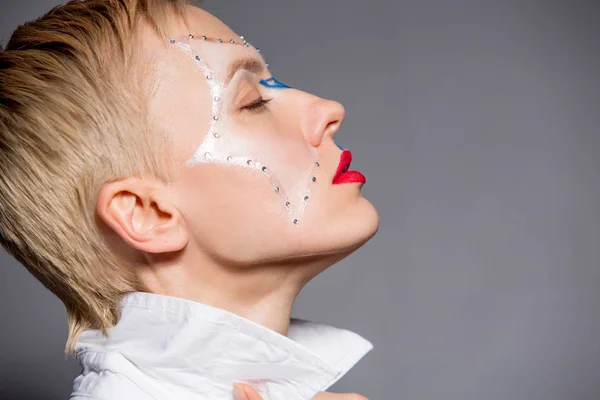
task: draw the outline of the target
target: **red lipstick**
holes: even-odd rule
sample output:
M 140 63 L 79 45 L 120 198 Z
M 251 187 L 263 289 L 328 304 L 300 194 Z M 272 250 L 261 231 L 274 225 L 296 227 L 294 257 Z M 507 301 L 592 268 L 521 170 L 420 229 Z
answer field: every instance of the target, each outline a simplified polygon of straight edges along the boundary
M 340 156 L 340 160 L 335 174 L 332 181 L 333 184 L 360 183 L 366 183 L 366 179 L 364 175 L 358 171 L 347 171 L 350 165 L 352 160 L 352 154 L 350 150 L 343 150 Z

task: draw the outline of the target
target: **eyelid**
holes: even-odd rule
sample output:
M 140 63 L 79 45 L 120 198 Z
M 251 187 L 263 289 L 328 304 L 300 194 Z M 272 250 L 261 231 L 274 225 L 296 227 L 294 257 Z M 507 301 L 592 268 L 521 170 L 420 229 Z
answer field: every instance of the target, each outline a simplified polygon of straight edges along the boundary
M 230 87 L 228 91 L 230 95 L 230 106 L 237 110 L 239 109 L 249 102 L 249 98 L 253 101 L 262 96 L 261 90 L 260 90 L 257 84 L 248 79 L 238 79 L 234 86 Z
M 242 95 L 240 95 L 240 99 L 236 102 L 237 104 L 238 109 L 243 109 L 249 105 L 260 101 L 264 98 L 262 93 L 257 89 L 253 88 L 252 90 L 248 90 L 247 92 Z
M 267 78 L 263 79 L 255 74 L 244 70 L 240 70 L 231 82 L 230 90 L 233 95 L 231 104 L 235 112 L 260 112 L 273 98 L 266 98 L 265 93 L 270 87 L 261 83 L 262 80 L 268 80 L 273 78 Z M 253 107 L 253 106 L 261 102 L 259 106 Z
M 267 104 L 273 100 L 273 98 L 272 97 L 267 99 L 261 97 L 260 100 L 257 101 L 245 106 L 240 110 L 244 111 L 255 112 L 259 112 L 265 108 L 266 108 Z

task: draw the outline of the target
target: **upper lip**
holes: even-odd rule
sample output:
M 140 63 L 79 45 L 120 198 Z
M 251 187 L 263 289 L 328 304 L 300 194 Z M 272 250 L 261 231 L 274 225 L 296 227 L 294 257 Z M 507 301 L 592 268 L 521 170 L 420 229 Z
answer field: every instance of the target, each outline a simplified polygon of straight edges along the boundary
M 338 165 L 337 170 L 333 178 L 332 183 L 336 181 L 340 176 L 343 173 L 347 171 L 351 163 L 352 159 L 352 154 L 350 150 L 343 150 L 340 156 L 340 160 Z

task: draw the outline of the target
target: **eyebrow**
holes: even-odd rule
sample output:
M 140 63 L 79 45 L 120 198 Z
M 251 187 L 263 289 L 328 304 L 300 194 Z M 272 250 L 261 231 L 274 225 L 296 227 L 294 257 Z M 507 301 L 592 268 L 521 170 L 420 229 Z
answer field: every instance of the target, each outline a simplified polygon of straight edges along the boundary
M 225 83 L 227 84 L 233 77 L 238 70 L 244 69 L 257 74 L 262 73 L 265 69 L 264 62 L 259 61 L 258 59 L 252 58 L 243 58 L 235 61 L 230 65 L 227 79 Z

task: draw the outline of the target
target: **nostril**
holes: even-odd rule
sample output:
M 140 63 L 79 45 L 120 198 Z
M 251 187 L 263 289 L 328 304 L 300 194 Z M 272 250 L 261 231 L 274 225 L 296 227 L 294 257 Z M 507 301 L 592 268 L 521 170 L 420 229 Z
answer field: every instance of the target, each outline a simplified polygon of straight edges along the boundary
M 334 135 L 339 129 L 341 125 L 341 121 L 339 120 L 334 120 L 330 122 L 329 122 L 326 127 L 325 130 L 326 134 L 327 134 L 333 137 Z

